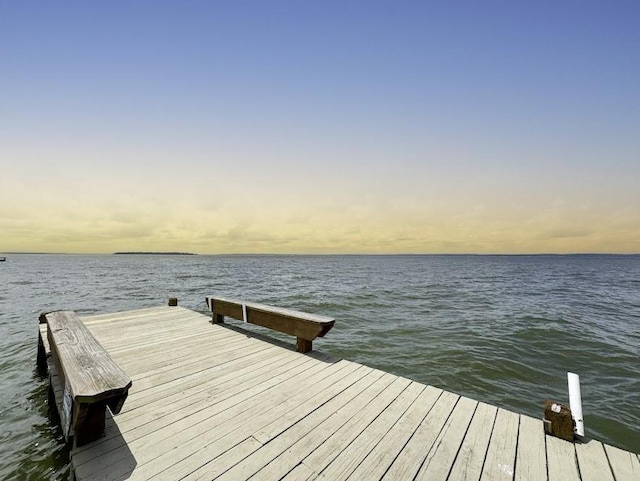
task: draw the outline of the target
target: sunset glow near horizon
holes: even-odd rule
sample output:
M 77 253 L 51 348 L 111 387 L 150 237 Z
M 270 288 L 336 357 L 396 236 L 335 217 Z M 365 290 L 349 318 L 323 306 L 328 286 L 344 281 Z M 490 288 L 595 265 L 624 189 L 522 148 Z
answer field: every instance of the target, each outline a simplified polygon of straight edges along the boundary
M 640 253 L 640 2 L 287 2 L 139 2 L 95 3 L 4 2 L 0 8 L 0 251 L 103 253 L 119 251 L 179 251 L 201 253 Z

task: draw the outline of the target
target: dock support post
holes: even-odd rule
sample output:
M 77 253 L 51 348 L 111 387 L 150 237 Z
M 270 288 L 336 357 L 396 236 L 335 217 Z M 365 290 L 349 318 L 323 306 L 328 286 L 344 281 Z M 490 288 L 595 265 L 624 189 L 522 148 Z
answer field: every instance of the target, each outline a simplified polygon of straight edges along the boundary
M 178 304 L 178 299 L 174 297 L 170 297 L 168 301 L 168 306 L 177 306 Z
M 47 357 L 45 348 L 41 333 L 39 330 L 38 334 L 37 357 L 36 359 L 38 368 L 42 370 L 42 372 L 46 372 L 47 366 Z M 42 312 L 39 317 L 39 324 L 46 323 L 46 313 Z

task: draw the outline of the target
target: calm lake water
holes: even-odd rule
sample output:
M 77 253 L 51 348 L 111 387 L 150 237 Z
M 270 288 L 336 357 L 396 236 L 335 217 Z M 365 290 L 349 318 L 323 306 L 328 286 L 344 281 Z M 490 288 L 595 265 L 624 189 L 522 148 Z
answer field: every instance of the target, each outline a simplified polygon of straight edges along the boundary
M 165 305 L 168 297 L 177 296 L 184 307 L 205 312 L 204 296 L 213 294 L 276 305 L 336 317 L 336 325 L 326 338 L 314 342 L 314 348 L 519 412 L 541 418 L 544 398 L 567 401 L 566 371 L 580 373 L 587 435 L 635 452 L 640 452 L 640 256 L 263 256 L 9 255 L 0 267 L 0 479 L 67 479 L 67 455 L 59 429 L 51 425 L 47 406 L 47 380 L 35 368 L 38 314 L 43 310 L 72 309 L 83 315 Z

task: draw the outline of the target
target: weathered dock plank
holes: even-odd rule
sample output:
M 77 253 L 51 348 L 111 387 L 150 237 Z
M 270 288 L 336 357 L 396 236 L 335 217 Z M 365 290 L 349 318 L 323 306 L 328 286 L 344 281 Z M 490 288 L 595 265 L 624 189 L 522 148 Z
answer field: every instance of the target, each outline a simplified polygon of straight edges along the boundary
M 517 480 L 576 481 L 603 480 L 628 481 L 640 479 L 640 461 L 637 455 L 595 441 L 575 444 L 545 435 L 540 421 L 345 360 L 334 359 L 319 352 L 305 354 L 232 327 L 211 323 L 208 316 L 180 307 L 157 307 L 81 318 L 93 335 L 134 382 L 119 416 L 107 415 L 104 438 L 73 450 L 70 458 L 78 480 L 261 480 L 404 480 L 423 479 L 460 481 Z M 46 324 L 39 326 L 40 334 L 46 339 Z
M 316 478 L 317 476 L 314 471 L 309 468 L 303 464 L 299 464 L 299 465 L 282 478 L 281 477 L 282 481 L 309 481 Z
M 339 429 L 379 396 L 394 380 L 395 376 L 380 371 L 374 370 L 360 381 L 303 419 L 281 435 L 266 444 L 259 455 L 252 456 L 240 466 L 236 466 L 229 472 L 229 476 L 239 476 L 244 473 L 251 474 L 252 478 L 263 480 L 277 480 L 283 477 L 322 444 Z
M 431 386 L 427 386 L 420 393 L 412 404 L 394 426 L 383 436 L 375 447 L 349 477 L 349 479 L 380 479 L 391 465 L 411 436 L 420 424 L 440 395 L 442 391 Z
M 342 447 L 340 452 L 322 472 L 322 476 L 326 479 L 339 480 L 346 480 L 370 453 L 381 440 L 388 434 L 391 429 L 401 418 L 426 387 L 418 383 L 411 383 L 398 395 L 392 401 L 346 448 Z M 310 465 L 305 459 L 304 464 Z
M 231 441 L 225 437 L 235 431 L 244 424 L 254 422 L 258 416 L 266 412 L 277 409 L 281 411 L 283 402 L 287 399 L 289 392 L 296 386 L 311 388 L 309 378 L 316 372 L 326 368 L 310 359 L 290 369 L 286 373 L 273 376 L 261 383 L 253 386 L 249 389 L 242 388 L 231 397 L 226 397 L 222 402 L 216 402 L 215 395 L 203 405 L 197 403 L 193 406 L 195 413 L 187 415 L 166 426 L 148 433 L 143 437 L 122 444 L 121 448 L 101 458 L 99 463 L 92 459 L 88 466 L 80 465 L 78 469 L 90 469 L 94 479 L 116 479 L 131 468 L 123 462 L 128 459 L 128 450 L 135 450 L 136 456 L 135 470 L 130 479 L 143 479 L 157 475 L 215 443 L 214 448 L 223 445 L 227 449 L 235 444 L 226 444 Z M 281 413 L 273 413 L 274 418 Z M 327 382 L 335 379 L 337 375 Z
M 229 432 L 215 441 L 199 449 L 193 445 L 197 451 L 180 463 L 175 463 L 162 474 L 172 479 L 179 479 L 207 464 L 213 458 L 217 457 L 246 438 L 250 437 L 253 430 L 269 424 L 279 418 L 293 406 L 319 394 L 324 390 L 330 389 L 333 384 L 347 376 L 353 381 L 358 375 L 352 374 L 360 367 L 351 363 L 340 370 L 328 369 L 333 373 L 325 373 L 328 375 L 321 381 L 313 385 L 305 384 L 299 394 L 288 399 L 280 399 L 267 409 L 260 411 L 256 415 L 252 414 L 245 419 L 236 419 Z
M 580 481 L 580 475 L 576 461 L 576 457 L 575 448 L 573 444 L 552 436 L 547 436 L 546 440 L 547 452 L 548 473 L 549 479 L 556 479 L 565 481 Z
M 635 481 L 640 480 L 640 461 L 638 456 L 609 445 L 604 445 L 606 453 L 613 471 L 616 481 Z
M 614 477 L 612 472 L 602 442 L 591 440 L 583 444 L 579 443 L 575 444 L 578 462 L 582 481 L 614 481 Z
M 391 384 L 357 414 L 343 425 L 303 460 L 304 464 L 311 468 L 317 473 L 321 472 L 342 452 L 344 448 L 350 444 L 379 416 L 384 412 L 387 408 L 408 386 L 412 382 L 407 379 L 396 377 Z
M 545 450 L 545 435 L 542 420 L 532 418 L 528 416 L 520 415 L 520 422 L 516 460 L 517 469 L 514 476 L 515 481 L 542 481 L 547 479 L 546 459 Z
M 289 359 L 283 356 L 272 360 L 267 364 L 251 365 L 237 371 L 216 371 L 219 375 L 202 384 L 181 391 L 170 396 L 163 396 L 150 400 L 147 396 L 144 403 L 139 406 L 130 407 L 123 411 L 118 419 L 121 428 L 112 430 L 101 440 L 103 445 L 96 447 L 91 455 L 92 458 L 100 451 L 107 452 L 137 440 L 190 416 L 195 416 L 184 423 L 185 427 L 201 419 L 200 414 L 206 414 L 206 409 L 221 409 L 269 387 L 269 381 L 280 375 L 290 372 L 306 363 L 305 359 Z M 254 383 L 260 386 L 252 391 L 235 391 L 243 384 L 248 382 Z M 82 450 L 78 450 L 78 463 L 83 463 Z
M 449 477 L 450 479 L 462 481 L 476 481 L 480 479 L 484 462 L 488 448 L 491 435 L 497 413 L 497 407 L 483 403 L 479 403 L 473 416 L 471 423 L 459 450 Z
M 516 450 L 520 418 L 517 414 L 503 409 L 499 408 L 497 414 L 486 455 L 480 481 L 497 481 L 507 479 L 513 479 L 515 466 Z
M 443 391 L 427 415 L 416 429 L 411 437 L 385 474 L 382 479 L 388 480 L 409 479 L 414 479 L 424 462 L 427 455 L 431 450 L 440 432 L 443 428 L 454 408 L 460 396 L 449 392 Z
M 420 480 L 439 480 L 446 479 L 455 459 L 458 450 L 467 430 L 472 417 L 477 406 L 478 402 L 461 396 L 454 409 L 444 425 L 431 449 L 428 453 L 415 479 Z

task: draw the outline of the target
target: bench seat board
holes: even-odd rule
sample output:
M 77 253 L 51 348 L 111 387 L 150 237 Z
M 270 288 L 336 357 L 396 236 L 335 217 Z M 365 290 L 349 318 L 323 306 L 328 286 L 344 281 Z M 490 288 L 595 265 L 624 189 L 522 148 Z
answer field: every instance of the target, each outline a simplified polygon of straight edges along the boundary
M 68 388 L 74 401 L 80 403 L 94 403 L 126 394 L 132 383 L 128 375 L 120 368 L 73 311 L 58 311 L 46 314 L 48 328 L 47 337 L 58 368 L 62 370 L 65 384 Z M 116 415 L 122 406 L 122 401 L 110 406 Z

